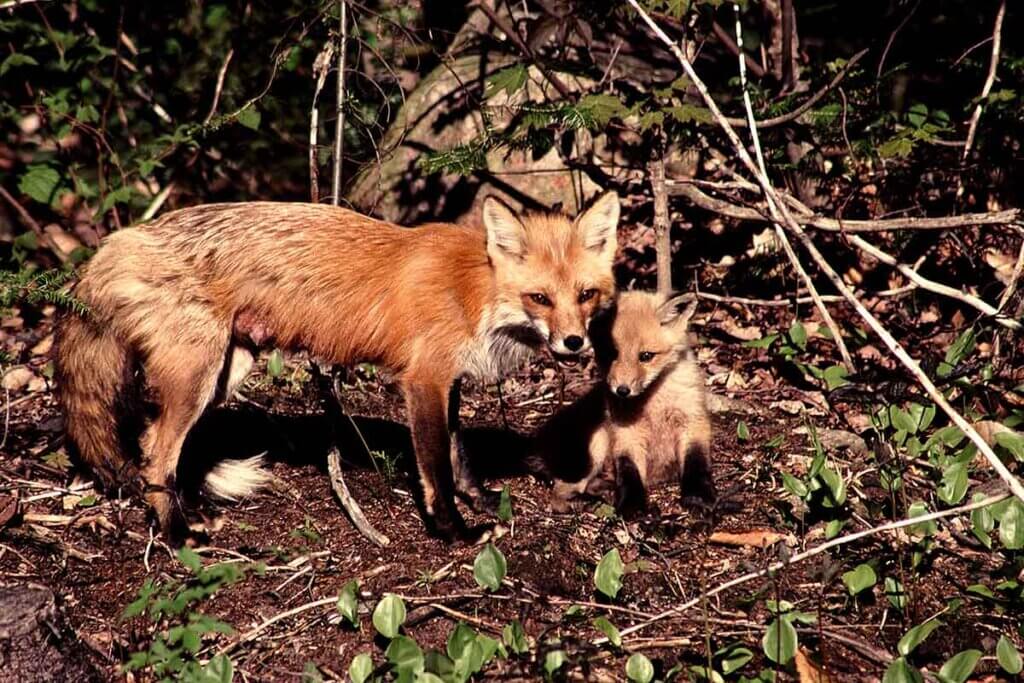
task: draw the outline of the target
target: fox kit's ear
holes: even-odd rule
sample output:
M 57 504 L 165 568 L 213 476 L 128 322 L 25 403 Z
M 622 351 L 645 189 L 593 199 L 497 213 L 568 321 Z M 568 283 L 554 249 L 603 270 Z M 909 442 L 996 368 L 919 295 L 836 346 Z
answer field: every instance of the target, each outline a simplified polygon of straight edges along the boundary
M 683 293 L 669 298 L 657 308 L 657 315 L 662 325 L 676 329 L 684 330 L 696 310 L 697 298 L 691 293 Z
M 620 213 L 620 202 L 618 196 L 613 191 L 609 191 L 598 198 L 596 202 L 577 218 L 576 225 L 585 247 L 606 256 L 611 260 L 614 256 L 616 245 L 616 231 Z
M 526 243 L 526 232 L 522 223 L 509 206 L 495 196 L 489 196 L 484 200 L 482 212 L 484 225 L 486 229 L 488 254 L 493 258 L 500 257 L 511 257 L 519 259 L 525 255 Z

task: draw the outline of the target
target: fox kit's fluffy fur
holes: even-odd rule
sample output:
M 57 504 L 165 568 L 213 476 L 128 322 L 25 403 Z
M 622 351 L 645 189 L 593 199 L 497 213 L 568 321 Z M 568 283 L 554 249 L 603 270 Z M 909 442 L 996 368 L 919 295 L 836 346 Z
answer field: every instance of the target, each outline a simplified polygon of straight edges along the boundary
M 709 463 L 711 425 L 707 409 L 703 376 L 687 341 L 687 324 L 696 305 L 692 302 L 682 313 L 677 308 L 686 295 L 667 300 L 658 294 L 637 291 L 620 294 L 614 311 L 596 321 L 592 331 L 599 364 L 604 376 L 603 386 L 584 399 L 572 419 L 588 434 L 586 466 L 568 481 L 555 473 L 554 502 L 557 508 L 584 492 L 599 495 L 613 490 L 617 509 L 627 514 L 644 506 L 649 487 L 670 481 L 679 482 L 685 504 L 708 504 L 716 496 Z M 599 405 L 599 419 L 584 417 Z
M 589 347 L 586 331 L 590 318 L 614 297 L 612 266 L 619 209 L 618 197 L 608 193 L 574 221 L 560 215 L 517 215 L 493 197 L 483 204 L 483 230 L 439 224 L 407 229 L 334 207 L 307 204 L 251 203 L 200 206 L 172 212 L 149 224 L 113 233 L 89 263 L 74 294 L 89 307 L 89 315 L 65 317 L 59 330 L 56 358 L 68 434 L 82 458 L 107 485 L 140 483 L 165 530 L 178 536 L 186 531 L 174 482 L 183 439 L 208 404 L 229 395 L 250 369 L 256 349 L 269 343 L 281 348 L 304 348 L 324 361 L 341 364 L 367 360 L 394 370 L 404 389 L 427 520 L 442 537 L 463 536 L 467 530 L 454 502 L 454 492 L 476 502 L 485 495 L 466 468 L 459 443 L 458 416 L 459 379 L 465 375 L 491 377 L 546 344 L 557 356 L 573 356 Z M 159 408 L 149 425 L 128 418 L 140 399 L 134 389 L 143 376 Z M 236 496 L 243 493 L 220 473 L 206 482 Z M 142 457 L 137 471 L 131 451 Z

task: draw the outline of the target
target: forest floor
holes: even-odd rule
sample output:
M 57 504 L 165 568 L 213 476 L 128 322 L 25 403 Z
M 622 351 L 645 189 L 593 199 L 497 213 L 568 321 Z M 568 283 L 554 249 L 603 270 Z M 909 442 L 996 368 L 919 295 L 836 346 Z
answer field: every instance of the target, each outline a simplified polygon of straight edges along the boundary
M 711 329 L 703 331 L 699 355 L 714 393 L 714 474 L 722 500 L 709 526 L 681 507 L 677 489 L 657 490 L 646 513 L 626 522 L 596 500 L 567 515 L 551 512 L 547 484 L 516 471 L 531 432 L 560 407 L 586 391 L 593 381 L 591 366 L 563 373 L 541 357 L 528 369 L 505 380 L 501 400 L 494 387 L 464 386 L 462 412 L 471 458 L 491 475 L 488 484 L 510 489 L 514 517 L 495 544 L 507 560 L 507 578 L 497 591 L 482 590 L 471 568 L 480 548 L 448 545 L 426 535 L 408 473 L 410 447 L 400 396 L 383 378 L 361 371 L 352 373 L 344 395 L 354 430 L 341 439 L 348 485 L 375 527 L 392 540 L 382 549 L 357 533 L 334 497 L 325 466 L 329 432 L 302 358 L 289 359 L 283 373 L 271 379 L 262 363 L 236 400 L 208 414 L 190 436 L 185 459 L 239 457 L 266 452 L 276 479 L 272 489 L 221 510 L 221 526 L 197 552 L 205 563 L 264 564 L 216 591 L 194 609 L 230 624 L 235 632 L 204 641 L 201 657 L 229 653 L 238 680 L 344 679 L 354 656 L 364 652 L 384 666 L 387 640 L 376 633 L 369 614 L 385 593 L 399 594 L 409 609 L 404 631 L 424 649 L 443 650 L 458 621 L 501 641 L 504 627 L 518 619 L 531 643 L 526 652 L 493 660 L 480 676 L 497 679 L 541 680 L 555 650 L 566 654 L 554 677 L 588 680 L 623 680 L 629 654 L 641 651 L 654 662 L 659 678 L 680 664 L 684 681 L 713 654 L 715 670 L 736 662 L 751 681 L 774 670 L 783 679 L 816 680 L 816 669 L 835 681 L 878 680 L 896 654 L 898 641 L 911 626 L 939 613 L 945 625 L 915 651 L 915 663 L 934 672 L 949 656 L 971 645 L 991 653 L 1000 634 L 1018 632 L 1022 615 L 965 594 L 965 586 L 990 581 L 995 559 L 957 523 L 942 523 L 915 569 L 910 556 L 922 548 L 908 534 L 879 534 L 737 586 L 623 638 L 622 646 L 594 645 L 600 615 L 622 630 L 701 595 L 703 591 L 824 541 L 824 520 L 794 515 L 781 473 L 805 474 L 815 453 L 806 427 L 817 428 L 831 465 L 844 476 L 850 499 L 842 534 L 898 519 L 887 506 L 873 457 L 850 432 L 850 420 L 841 418 L 819 390 L 775 379 L 774 362 L 763 353 Z M 0 460 L 0 581 L 41 583 L 53 590 L 68 622 L 103 676 L 116 680 L 132 652 L 145 651 L 166 623 L 121 616 L 149 579 L 169 586 L 192 575 L 153 531 L 142 502 L 101 494 L 64 458 L 62 422 L 49 380 L 34 391 L 10 393 Z M 793 622 L 800 642 L 795 664 L 779 668 L 761 650 L 772 601 L 789 601 L 803 618 Z M 44 376 L 51 317 L 7 326 L 7 338 L 40 352 L 28 363 L 38 378 Z M 620 593 L 612 600 L 595 590 L 595 565 L 613 547 L 627 566 Z M 853 597 L 839 575 L 865 561 L 875 566 L 877 585 Z M 359 629 L 344 622 L 334 600 L 353 578 L 359 582 Z M 883 578 L 901 579 L 907 594 L 894 597 L 883 590 Z M 997 671 L 993 657 L 985 657 L 974 674 Z M 722 531 L 743 534 L 736 545 L 719 543 Z M 467 511 L 470 521 L 489 521 Z

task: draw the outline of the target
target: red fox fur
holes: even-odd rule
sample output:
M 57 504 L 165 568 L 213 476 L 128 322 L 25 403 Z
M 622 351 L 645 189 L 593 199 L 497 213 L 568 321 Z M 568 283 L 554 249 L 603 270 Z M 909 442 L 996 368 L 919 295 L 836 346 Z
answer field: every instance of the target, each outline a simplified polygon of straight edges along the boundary
M 59 328 L 56 361 L 68 434 L 81 457 L 107 486 L 139 482 L 165 531 L 175 539 L 187 531 L 175 487 L 176 468 L 185 436 L 211 401 L 229 396 L 250 369 L 256 349 L 270 342 L 283 349 L 303 348 L 328 363 L 372 362 L 394 370 L 404 390 L 428 525 L 442 538 L 466 537 L 469 533 L 454 502 L 455 493 L 479 503 L 484 495 L 462 461 L 457 416 L 460 377 L 491 378 L 546 345 L 559 358 L 570 358 L 590 347 L 585 331 L 591 317 L 614 298 L 613 266 L 619 198 L 608 192 L 574 221 L 558 214 L 529 214 L 519 217 L 498 199 L 487 198 L 482 211 L 484 230 L 440 223 L 407 229 L 331 206 L 261 202 L 199 206 L 169 213 L 153 222 L 110 235 L 89 263 L 75 291 L 90 313 L 65 317 Z M 135 390 L 143 377 L 159 409 L 147 427 L 127 418 L 140 400 Z M 137 470 L 131 451 L 142 457 Z
M 687 295 L 668 299 L 657 294 L 637 291 L 621 293 L 613 310 L 596 322 L 592 330 L 597 357 L 604 376 L 603 385 L 581 400 L 578 408 L 554 419 L 553 426 L 541 434 L 542 447 L 550 448 L 551 434 L 568 429 L 565 420 L 575 422 L 577 435 L 586 440 L 585 466 L 570 478 L 555 472 L 554 507 L 563 509 L 572 498 L 584 493 L 599 495 L 613 491 L 617 509 L 628 515 L 645 505 L 647 491 L 655 485 L 671 481 L 679 482 L 685 504 L 708 504 L 716 497 L 709 460 L 711 431 L 702 373 L 687 342 L 687 324 L 695 308 L 695 302 L 681 312 L 676 308 Z

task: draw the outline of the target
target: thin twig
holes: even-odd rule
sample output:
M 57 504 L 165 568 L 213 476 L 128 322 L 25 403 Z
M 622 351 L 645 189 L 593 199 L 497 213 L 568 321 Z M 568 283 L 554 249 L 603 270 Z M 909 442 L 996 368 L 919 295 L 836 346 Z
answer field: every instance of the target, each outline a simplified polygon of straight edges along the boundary
M 900 262 L 896 258 L 873 245 L 857 235 L 847 235 L 849 242 L 884 263 L 895 268 L 902 274 L 921 288 L 965 303 L 993 318 L 995 322 L 1009 329 L 1016 330 L 1022 329 L 1022 325 L 1016 320 L 1000 313 L 999 308 L 993 306 L 973 295 L 926 278 L 908 265 Z
M 218 73 L 213 99 L 209 110 L 202 124 L 207 125 L 212 119 L 217 109 L 224 85 L 226 74 L 234 54 L 233 48 L 228 50 L 223 63 Z
M 316 78 L 310 113 L 308 162 L 310 178 L 310 192 L 311 202 L 319 203 L 318 141 L 319 127 L 319 110 L 317 105 L 320 94 L 324 88 L 334 52 L 334 45 L 332 41 L 328 40 L 313 62 L 313 73 Z
M 649 162 L 648 167 L 654 207 L 653 216 L 653 227 L 655 235 L 655 246 L 657 266 L 657 292 L 667 295 L 672 291 L 672 280 L 671 265 L 672 261 L 671 246 L 671 226 L 668 209 L 668 197 L 665 186 L 665 165 L 660 143 L 654 159 Z
M 897 35 L 905 26 L 916 12 L 922 0 L 918 0 L 915 4 L 890 34 L 886 44 L 880 57 L 876 72 L 876 79 L 880 79 L 887 56 Z
M 856 372 L 856 366 L 842 336 L 842 332 L 829 312 L 815 286 L 812 279 L 803 267 L 786 234 L 780 224 L 774 223 L 775 234 L 794 269 L 804 282 L 809 294 L 830 332 L 840 354 L 847 372 L 852 373 Z M 738 60 L 743 100 L 747 116 L 748 126 L 751 130 L 757 162 L 762 174 L 768 177 L 747 84 L 744 60 Z M 738 4 L 734 4 L 735 12 L 735 26 L 737 43 L 742 51 L 742 31 L 740 10 Z
M 732 127 L 725 119 L 706 86 L 685 56 L 635 0 L 627 0 L 658 38 L 670 47 L 683 69 L 702 97 L 707 107 L 726 135 L 743 164 L 754 176 L 763 191 L 773 218 L 798 238 L 822 271 L 887 347 L 914 376 L 934 402 L 949 418 L 977 447 L 1002 480 L 1007 484 L 1015 496 L 1024 501 L 1024 486 L 1010 471 L 976 429 L 954 408 L 922 369 L 893 336 L 859 300 L 817 248 L 813 241 L 800 226 L 767 177 L 762 174 Z
M 869 48 L 864 48 L 849 59 L 831 81 L 795 109 L 787 113 L 767 119 L 756 121 L 756 128 L 763 129 L 776 127 L 792 121 L 798 118 L 813 107 L 830 92 L 837 87 L 855 65 L 869 52 Z M 748 120 L 741 118 L 726 117 L 731 125 L 741 127 L 749 127 Z
M 797 223 L 828 232 L 863 233 L 903 230 L 946 230 L 987 225 L 1004 225 L 1020 220 L 1021 214 L 1020 209 L 1009 209 L 995 212 L 973 213 L 939 217 L 916 217 L 867 220 L 833 219 L 814 214 L 794 216 Z M 765 211 L 736 205 L 711 196 L 700 190 L 690 180 L 678 179 L 666 183 L 666 190 L 671 195 L 681 196 L 703 209 L 737 219 L 765 222 L 770 220 Z
M 336 206 L 340 204 L 341 198 L 344 143 L 345 109 L 345 78 L 347 43 L 348 39 L 347 0 L 339 0 L 340 20 L 340 37 L 336 94 L 337 99 L 336 106 L 337 117 L 335 129 L 334 150 L 334 160 L 332 186 L 332 204 Z
M 974 502 L 957 507 L 891 522 L 830 540 L 806 551 L 795 554 L 786 560 L 779 560 L 770 564 L 764 569 L 748 573 L 725 582 L 707 591 L 706 597 L 713 596 L 753 580 L 764 577 L 779 570 L 818 555 L 830 549 L 853 542 L 872 535 L 895 530 L 935 520 L 962 514 L 998 503 L 1010 497 L 1010 493 L 1002 493 Z M 680 614 L 700 603 L 705 596 L 700 596 L 656 615 L 645 621 L 621 630 L 619 635 L 626 636 L 646 628 L 655 623 Z M 606 643 L 608 638 L 600 638 L 593 641 L 596 646 Z
M 991 57 L 987 76 L 982 89 L 978 102 L 971 116 L 967 137 L 962 157 L 962 161 L 966 163 L 973 145 L 985 100 L 988 96 L 994 83 L 1000 55 L 1002 26 L 1006 10 L 1006 0 L 1001 0 L 996 16 L 992 36 L 992 46 Z

